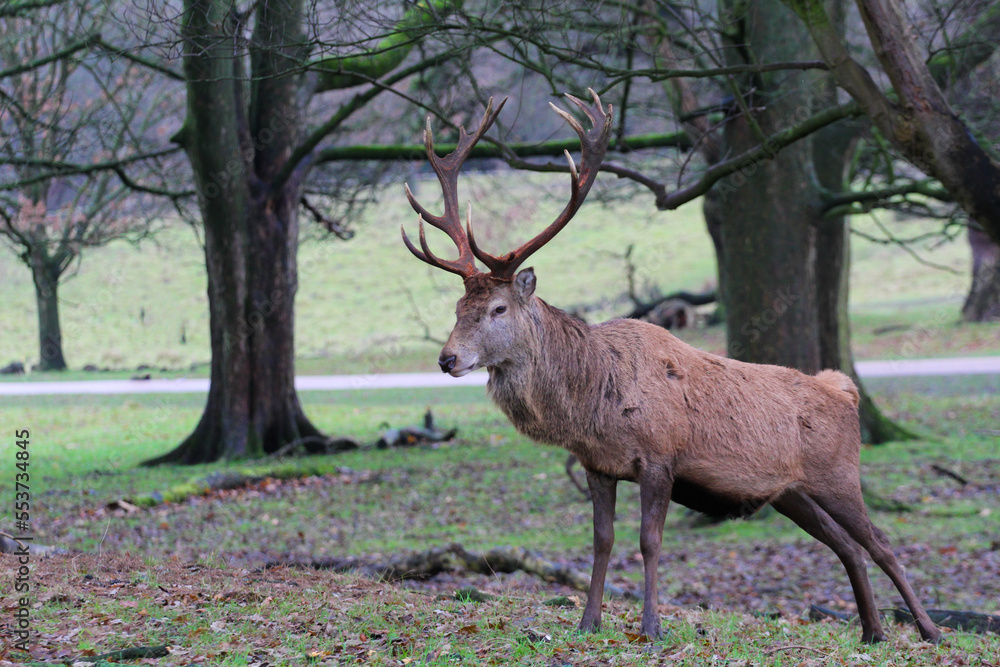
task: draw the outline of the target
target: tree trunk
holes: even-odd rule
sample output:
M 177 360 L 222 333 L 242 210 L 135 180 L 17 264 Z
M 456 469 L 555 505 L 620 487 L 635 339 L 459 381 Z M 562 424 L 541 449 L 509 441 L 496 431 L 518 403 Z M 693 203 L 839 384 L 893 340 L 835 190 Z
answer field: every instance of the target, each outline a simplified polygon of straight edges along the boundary
M 969 226 L 968 237 L 973 259 L 971 288 L 962 308 L 962 318 L 968 322 L 983 322 L 1000 320 L 1000 247 L 986 234 L 978 228 Z
M 812 374 L 820 370 L 819 322 L 816 289 L 817 221 L 819 194 L 808 140 L 788 146 L 768 160 L 753 164 L 716 184 L 716 204 L 722 210 L 720 271 L 725 286 L 720 291 L 724 301 L 729 356 L 750 362 L 786 365 Z M 773 0 L 733 7 L 739 17 L 730 35 L 734 48 L 726 50 L 733 64 L 743 64 L 755 55 L 762 61 L 798 59 L 809 50 L 807 39 L 793 14 Z M 737 154 L 759 144 L 761 133 L 767 135 L 795 123 L 798 112 L 811 113 L 807 92 L 797 74 L 793 90 L 778 94 L 788 83 L 782 74 L 756 77 L 745 86 L 756 89 L 755 96 L 747 100 L 753 115 L 741 114 L 726 123 L 725 154 Z
M 825 217 L 818 225 L 817 247 L 823 250 L 816 255 L 817 301 L 819 320 L 820 367 L 838 369 L 850 376 L 857 386 L 860 395 L 859 413 L 862 442 L 872 444 L 911 439 L 915 436 L 883 415 L 867 392 L 856 371 L 850 339 L 849 296 L 850 250 L 849 224 L 843 216 Z M 846 181 L 846 158 L 857 134 L 848 122 L 841 122 L 822 129 L 812 137 L 813 162 L 818 181 L 829 192 L 842 192 L 849 189 Z M 831 77 L 826 77 L 820 103 L 831 105 L 836 103 L 837 87 Z M 836 5 L 831 12 L 832 19 L 843 25 L 842 5 Z
M 184 147 L 193 166 L 204 224 L 212 355 L 210 388 L 205 410 L 194 432 L 172 452 L 147 462 L 147 466 L 171 462 L 187 464 L 264 456 L 297 439 L 320 435 L 302 411 L 294 386 L 294 300 L 297 284 L 298 211 L 305 166 L 279 184 L 272 180 L 302 135 L 303 74 L 297 70 L 304 38 L 301 34 L 301 2 L 259 5 L 252 58 L 253 76 L 247 78 L 232 35 L 221 39 L 217 27 L 231 19 L 227 3 L 216 0 L 187 0 L 185 26 L 185 72 L 188 83 L 188 118 L 175 140 Z
M 861 393 L 860 419 L 863 440 L 874 444 L 912 436 L 883 416 L 865 391 L 854 369 L 848 311 L 849 243 L 848 227 L 844 218 L 825 218 L 821 211 L 822 191 L 842 191 L 846 159 L 854 134 L 843 120 L 808 139 L 785 148 L 772 159 L 737 173 L 716 185 L 713 218 L 721 219 L 717 256 L 719 260 L 720 291 L 725 307 L 729 355 L 740 360 L 789 366 L 811 374 L 828 367 L 841 370 L 853 378 Z M 836 102 L 836 88 L 828 74 L 799 75 L 793 82 L 764 76 L 753 83 L 761 97 L 748 102 L 761 108 L 753 117 L 764 135 L 795 123 L 797 118 Z M 756 2 L 740 24 L 743 31 L 737 44 L 747 44 L 763 60 L 795 60 L 812 51 L 806 29 L 777 2 Z M 760 140 L 750 120 L 744 116 L 730 121 L 725 138 L 729 154 L 742 152 Z M 740 47 L 729 52 L 739 64 Z M 834 6 L 835 21 L 841 20 Z
M 850 323 L 848 314 L 849 260 L 849 231 L 846 222 L 841 216 L 833 220 L 828 220 L 819 228 L 818 245 L 824 251 L 817 256 L 817 289 L 820 324 L 819 328 L 821 355 L 821 367 L 838 369 L 849 375 L 857 386 L 860 394 L 859 412 L 862 441 L 869 444 L 883 444 L 887 442 L 914 439 L 915 435 L 883 415 L 865 389 L 856 371 L 850 343 Z
M 203 415 L 193 433 L 172 452 L 147 462 L 148 466 L 163 463 L 193 464 L 224 459 L 257 458 L 266 455 L 299 438 L 322 435 L 304 415 L 294 387 L 294 298 L 296 290 L 297 207 L 278 204 L 253 206 L 250 224 L 240 225 L 234 220 L 212 225 L 206 219 L 206 248 L 212 353 L 210 390 Z M 245 271 L 233 271 L 231 266 L 244 264 Z M 307 451 L 320 451 L 319 445 L 307 446 Z M 232 256 L 232 249 L 240 249 L 239 256 Z
M 63 352 L 58 302 L 59 270 L 43 260 L 33 260 L 32 265 L 33 279 L 35 287 L 38 318 L 39 344 L 39 371 L 64 371 L 67 367 Z
M 816 292 L 816 191 L 805 176 L 812 167 L 802 159 L 807 151 L 796 145 L 784 150 L 774 159 L 731 181 L 721 200 L 725 212 L 721 233 L 723 252 L 719 257 L 725 282 L 724 294 L 728 352 L 731 357 L 747 361 L 790 366 L 811 374 L 820 370 L 819 325 Z M 744 139 L 731 130 L 729 138 L 735 147 L 744 144 Z M 747 129 L 745 122 L 733 121 L 743 132 Z

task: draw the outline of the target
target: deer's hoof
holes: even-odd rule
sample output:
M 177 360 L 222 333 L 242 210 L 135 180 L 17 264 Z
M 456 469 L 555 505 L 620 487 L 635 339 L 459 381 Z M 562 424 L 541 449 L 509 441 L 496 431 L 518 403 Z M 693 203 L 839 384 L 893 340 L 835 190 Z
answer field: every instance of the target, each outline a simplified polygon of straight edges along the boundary
M 661 626 L 660 620 L 656 619 L 655 621 L 648 622 L 644 621 L 641 625 L 640 634 L 652 640 L 658 639 L 662 637 L 663 633 Z
M 924 632 L 922 629 L 920 632 L 923 641 L 934 644 L 940 644 L 943 640 L 943 635 L 938 629 L 934 629 L 930 632 Z
M 866 644 L 876 644 L 881 642 L 886 641 L 886 637 L 882 632 L 867 634 L 869 633 L 863 633 L 861 641 Z

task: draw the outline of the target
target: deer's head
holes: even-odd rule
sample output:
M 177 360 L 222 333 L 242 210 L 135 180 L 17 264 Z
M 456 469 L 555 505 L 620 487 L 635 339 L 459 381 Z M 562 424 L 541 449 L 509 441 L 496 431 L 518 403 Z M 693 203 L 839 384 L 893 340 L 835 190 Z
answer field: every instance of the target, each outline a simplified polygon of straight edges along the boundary
M 532 310 L 536 278 L 531 267 L 518 272 L 518 267 L 532 254 L 553 238 L 572 218 L 582 204 L 594 181 L 608 144 L 612 123 L 612 107 L 604 109 L 597 94 L 590 90 L 594 104 L 589 105 L 570 95 L 566 97 L 586 114 L 594 127 L 587 132 L 573 116 L 552 104 L 553 108 L 577 132 L 581 142 L 581 166 L 579 171 L 569 152 L 565 151 L 571 177 L 571 199 L 556 219 L 546 229 L 514 251 L 496 257 L 478 247 L 472 230 L 470 202 L 464 229 L 459 211 L 457 185 L 460 168 L 478 141 L 493 124 L 507 99 L 494 110 L 491 98 L 478 130 L 470 136 L 461 126 L 457 148 L 445 157 L 438 157 L 434 150 L 429 116 L 424 136 L 428 157 L 442 187 L 445 211 L 441 216 L 432 215 L 417 202 L 407 185 L 406 192 L 409 203 L 419 216 L 419 249 L 413 245 L 403 229 L 402 236 L 408 249 L 419 259 L 433 266 L 462 276 L 466 292 L 456 305 L 457 323 L 439 357 L 439 364 L 443 372 L 459 377 L 484 366 L 498 366 L 525 351 L 527 339 L 534 333 Z M 446 233 L 458 247 L 459 255 L 456 260 L 443 260 L 433 254 L 426 243 L 424 221 Z M 490 270 L 484 273 L 477 268 L 476 258 Z

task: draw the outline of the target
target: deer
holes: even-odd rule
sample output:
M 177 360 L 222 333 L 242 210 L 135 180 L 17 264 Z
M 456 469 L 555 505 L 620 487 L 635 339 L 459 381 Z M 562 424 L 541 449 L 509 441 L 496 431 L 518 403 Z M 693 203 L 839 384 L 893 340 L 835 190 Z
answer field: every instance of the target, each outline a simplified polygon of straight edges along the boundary
M 862 497 L 859 468 L 860 436 L 857 387 L 849 377 L 837 370 L 823 370 L 813 376 L 791 368 L 742 362 L 702 351 L 681 341 L 663 328 L 633 319 L 617 319 L 590 326 L 538 298 L 534 268 L 518 269 L 530 256 L 554 238 L 576 214 L 595 181 L 609 143 L 613 113 L 591 89 L 591 103 L 566 95 L 593 126 L 587 130 L 566 110 L 550 105 L 580 137 L 580 167 L 566 150 L 571 191 L 569 201 L 550 226 L 512 252 L 496 256 L 483 250 L 474 238 L 469 201 L 464 228 L 458 198 L 459 169 L 502 111 L 506 98 L 494 110 L 491 98 L 477 130 L 469 135 L 461 125 L 455 150 L 443 158 L 436 154 L 429 115 L 423 132 L 427 157 L 442 189 L 444 212 L 438 217 L 423 207 L 405 184 L 406 199 L 418 215 L 419 249 L 400 227 L 405 248 L 422 262 L 462 277 L 465 291 L 456 306 L 456 323 L 437 359 L 442 371 L 458 378 L 485 366 L 488 372 L 487 392 L 520 433 L 535 441 L 562 447 L 576 457 L 584 468 L 593 503 L 593 569 L 579 631 L 599 630 L 605 581 L 613 545 L 617 483 L 622 480 L 640 485 L 640 545 L 644 574 L 641 634 L 653 639 L 662 635 L 657 593 L 658 569 L 666 512 L 671 501 L 717 518 L 747 517 L 768 504 L 832 550 L 845 567 L 858 607 L 864 643 L 884 641 L 885 637 L 866 567 L 866 552 L 890 578 L 912 613 L 922 639 L 937 642 L 941 636 L 912 589 L 886 535 L 871 522 Z M 425 222 L 445 233 L 458 249 L 457 259 L 443 259 L 431 252 L 425 233 Z

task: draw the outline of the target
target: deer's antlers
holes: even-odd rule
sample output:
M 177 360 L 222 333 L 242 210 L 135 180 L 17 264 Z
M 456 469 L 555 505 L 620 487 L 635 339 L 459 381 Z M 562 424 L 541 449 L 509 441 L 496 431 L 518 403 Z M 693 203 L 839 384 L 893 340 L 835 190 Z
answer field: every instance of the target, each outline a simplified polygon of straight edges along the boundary
M 424 134 L 428 157 L 442 187 L 445 209 L 443 216 L 433 216 L 418 203 L 407 185 L 406 192 L 409 203 L 419 216 L 419 240 L 422 251 L 415 248 L 402 228 L 402 237 L 407 247 L 416 257 L 433 266 L 467 277 L 480 273 L 475 264 L 476 257 L 490 269 L 490 278 L 507 281 L 512 280 L 517 268 L 532 254 L 552 239 L 574 217 L 592 186 L 607 148 L 612 126 L 613 110 L 610 104 L 605 111 L 598 96 L 593 90 L 589 90 L 593 100 L 592 106 L 569 94 L 565 96 L 587 115 L 593 127 L 587 132 L 573 116 L 552 104 L 553 109 L 577 132 L 581 142 L 581 167 L 579 171 L 569 152 L 565 151 L 571 174 L 571 197 L 564 209 L 546 229 L 514 251 L 502 256 L 494 256 L 480 249 L 476 243 L 471 225 L 471 201 L 468 209 L 466 226 L 463 230 L 458 207 L 457 184 L 459 169 L 470 153 L 473 147 L 493 123 L 506 102 L 506 97 L 494 111 L 491 97 L 478 130 L 471 136 L 460 126 L 460 138 L 455 151 L 441 159 L 434 152 L 429 116 Z M 423 224 L 424 220 L 448 234 L 459 250 L 459 257 L 455 260 L 443 260 L 433 255 L 427 244 Z

